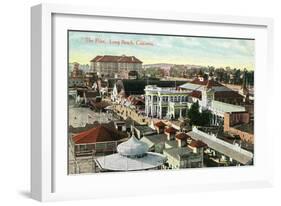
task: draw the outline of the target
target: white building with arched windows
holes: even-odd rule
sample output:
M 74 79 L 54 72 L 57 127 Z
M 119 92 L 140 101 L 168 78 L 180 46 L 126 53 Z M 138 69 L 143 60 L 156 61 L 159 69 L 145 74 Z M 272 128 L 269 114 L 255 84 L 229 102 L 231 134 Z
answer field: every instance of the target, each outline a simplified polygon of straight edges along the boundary
M 144 90 L 145 90 L 145 112 L 146 116 L 151 117 L 155 117 L 160 119 L 164 118 L 164 117 L 169 119 L 185 117 L 187 116 L 188 102 L 188 96 L 190 92 L 188 91 L 181 91 L 174 88 L 157 87 L 156 85 L 147 85 Z

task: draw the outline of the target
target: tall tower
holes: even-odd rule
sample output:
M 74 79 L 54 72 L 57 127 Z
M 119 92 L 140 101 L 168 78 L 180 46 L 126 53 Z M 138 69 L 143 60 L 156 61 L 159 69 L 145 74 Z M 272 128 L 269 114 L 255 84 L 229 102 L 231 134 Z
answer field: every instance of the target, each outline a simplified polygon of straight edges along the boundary
M 206 108 L 211 107 L 212 102 L 214 99 L 214 93 L 215 93 L 213 89 L 212 90 L 212 86 L 213 80 L 211 79 L 209 79 L 207 83 L 202 92 L 202 106 Z

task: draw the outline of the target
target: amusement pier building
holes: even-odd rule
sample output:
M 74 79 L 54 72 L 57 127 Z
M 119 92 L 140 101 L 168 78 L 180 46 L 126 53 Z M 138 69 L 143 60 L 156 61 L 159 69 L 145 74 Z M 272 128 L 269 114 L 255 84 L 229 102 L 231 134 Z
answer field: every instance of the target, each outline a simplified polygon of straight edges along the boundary
M 147 85 L 144 90 L 145 92 L 145 113 L 147 117 L 157 118 L 162 119 L 170 119 L 185 118 L 189 109 L 193 103 L 198 102 L 201 111 L 205 110 L 209 110 L 212 115 L 211 121 L 210 125 L 219 125 L 223 123 L 225 113 L 246 112 L 246 109 L 243 105 L 243 96 L 232 90 L 211 79 L 207 80 L 201 79 L 199 78 L 192 81 L 193 82 L 186 83 L 178 87 L 168 88 L 158 87 L 154 85 Z
M 145 114 L 150 117 L 154 117 L 162 119 L 163 118 L 177 118 L 186 117 L 187 113 L 188 106 L 187 101 L 188 103 L 188 97 L 189 91 L 183 91 L 177 90 L 174 88 L 164 88 L 158 87 L 155 85 L 149 85 L 145 87 Z

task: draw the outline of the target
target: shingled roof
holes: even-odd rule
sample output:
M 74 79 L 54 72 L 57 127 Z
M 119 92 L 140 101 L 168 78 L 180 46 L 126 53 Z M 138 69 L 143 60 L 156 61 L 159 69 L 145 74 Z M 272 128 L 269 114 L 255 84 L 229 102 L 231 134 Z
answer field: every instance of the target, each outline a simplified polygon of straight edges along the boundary
M 167 125 L 161 121 L 159 121 L 155 123 L 154 126 L 159 128 L 163 128 Z
M 90 61 L 91 62 L 95 62 L 103 56 L 97 56 Z
M 190 95 L 193 97 L 200 99 L 201 99 L 202 95 L 201 91 L 193 90 Z
M 123 133 L 118 131 L 113 127 L 110 126 L 106 124 L 101 124 L 97 126 L 86 131 L 80 133 L 72 137 L 74 143 L 77 144 L 93 144 L 99 142 L 117 141 L 127 137 L 127 135 Z
M 244 97 L 237 92 L 233 91 L 218 91 L 220 92 L 215 92 L 215 99 L 220 98 L 229 98 L 227 99 L 232 98 L 236 98 L 243 99 Z
M 91 62 L 107 62 L 124 63 L 142 63 L 142 61 L 141 61 L 134 56 L 124 56 L 126 55 L 118 56 L 109 55 L 106 55 L 102 56 L 97 56 L 90 61 Z
M 193 140 L 192 142 L 191 140 L 190 146 L 193 147 L 197 148 L 208 147 L 206 146 L 208 145 L 203 142 L 199 140 Z
M 178 131 L 176 129 L 172 127 L 168 127 L 167 129 L 166 127 L 164 131 L 167 133 L 174 134 Z
M 181 132 L 181 133 L 176 134 L 176 139 L 185 140 L 191 137 L 185 133 Z

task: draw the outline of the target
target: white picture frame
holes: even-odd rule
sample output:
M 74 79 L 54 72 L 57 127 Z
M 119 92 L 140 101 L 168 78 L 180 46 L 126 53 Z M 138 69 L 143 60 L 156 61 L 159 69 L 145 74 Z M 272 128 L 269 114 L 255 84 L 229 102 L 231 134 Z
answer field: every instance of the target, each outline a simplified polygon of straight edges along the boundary
M 31 57 L 31 75 L 32 79 L 31 90 L 32 97 L 31 102 L 32 113 L 31 118 L 31 197 L 37 200 L 44 201 L 76 199 L 118 196 L 155 193 L 176 193 L 180 190 L 182 192 L 219 190 L 224 189 L 235 189 L 251 187 L 267 187 L 273 185 L 273 143 L 274 135 L 270 128 L 266 109 L 267 103 L 266 98 L 261 98 L 269 92 L 261 85 L 273 85 L 269 78 L 273 75 L 273 20 L 268 18 L 194 14 L 170 12 L 159 12 L 131 10 L 116 10 L 109 8 L 94 8 L 90 7 L 50 4 L 41 4 L 31 8 Z M 159 22 L 164 25 L 165 23 L 179 23 L 180 27 L 188 23 L 194 25 L 198 24 L 211 25 L 230 28 L 233 32 L 230 37 L 238 33 L 239 27 L 251 28 L 258 34 L 260 30 L 260 49 L 256 52 L 257 70 L 255 77 L 255 88 L 256 92 L 255 115 L 255 165 L 250 168 L 234 168 L 191 170 L 143 173 L 124 173 L 100 175 L 84 175 L 80 177 L 67 177 L 67 173 L 60 173 L 59 168 L 65 158 L 64 149 L 59 148 L 63 152 L 58 152 L 59 141 L 67 141 L 67 136 L 58 140 L 57 128 L 62 124 L 67 124 L 63 115 L 64 110 L 59 107 L 58 99 L 64 101 L 63 90 L 58 89 L 57 80 L 64 76 L 67 70 L 53 71 L 58 66 L 53 60 L 58 58 L 53 54 L 66 48 L 61 47 L 57 48 L 58 41 L 55 41 L 56 34 L 53 33 L 57 25 L 61 25 L 60 20 L 56 20 L 56 16 L 69 18 L 76 17 L 85 19 L 96 18 L 105 18 L 109 21 L 120 19 L 132 25 L 134 21 L 143 22 Z M 82 20 L 72 21 L 63 19 L 66 25 L 73 29 Z M 84 183 L 95 181 L 96 188 Z M 146 182 L 154 181 L 155 185 L 146 186 Z M 252 35 L 248 30 L 243 35 Z M 228 178 L 230 173 L 232 177 Z

